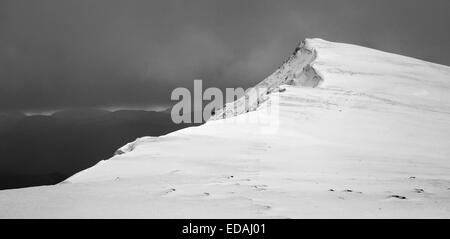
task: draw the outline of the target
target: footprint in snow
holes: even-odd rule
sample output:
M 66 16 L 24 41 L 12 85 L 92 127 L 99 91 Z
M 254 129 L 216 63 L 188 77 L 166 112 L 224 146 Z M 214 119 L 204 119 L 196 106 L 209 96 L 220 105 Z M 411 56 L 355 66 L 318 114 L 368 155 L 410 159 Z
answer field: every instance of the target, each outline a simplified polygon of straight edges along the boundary
M 404 196 L 398 195 L 390 195 L 389 198 L 395 198 L 403 200 L 408 199 Z
M 171 188 L 167 190 L 165 190 L 165 191 L 160 194 L 162 195 L 167 195 L 171 193 L 176 191 L 176 189 L 175 188 Z
M 253 188 L 257 191 L 265 191 L 268 186 L 266 185 L 253 185 L 252 188 Z
M 355 193 L 362 194 L 362 192 L 350 190 L 351 189 L 347 189 L 342 192 L 352 193 Z
M 259 210 L 264 210 L 264 211 L 272 209 L 272 206 L 268 205 L 262 205 L 259 204 L 255 205 L 258 211 Z

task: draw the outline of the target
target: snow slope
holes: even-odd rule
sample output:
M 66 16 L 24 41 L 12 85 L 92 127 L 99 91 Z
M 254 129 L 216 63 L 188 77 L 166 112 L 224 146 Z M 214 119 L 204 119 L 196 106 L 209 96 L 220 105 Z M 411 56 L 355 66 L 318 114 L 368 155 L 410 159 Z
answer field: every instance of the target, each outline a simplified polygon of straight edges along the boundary
M 330 42 L 318 39 L 306 39 L 281 67 L 257 86 L 268 89 L 255 93 L 257 97 L 247 97 L 251 104 L 246 108 L 242 98 L 234 109 L 231 104 L 204 125 L 185 129 L 160 137 L 145 137 L 123 147 L 120 154 L 72 177 L 64 183 L 54 186 L 0 191 L 0 217 L 5 218 L 198 218 L 324 218 L 450 218 L 450 67 L 353 45 Z

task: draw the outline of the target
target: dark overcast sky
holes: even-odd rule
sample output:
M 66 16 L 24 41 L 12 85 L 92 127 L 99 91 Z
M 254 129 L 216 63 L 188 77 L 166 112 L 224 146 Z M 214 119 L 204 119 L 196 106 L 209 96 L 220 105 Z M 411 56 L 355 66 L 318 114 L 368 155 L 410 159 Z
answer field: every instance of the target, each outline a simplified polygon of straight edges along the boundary
M 208 86 L 227 87 L 250 87 L 275 70 L 292 51 L 300 40 L 306 37 L 318 37 L 333 41 L 353 43 L 450 65 L 450 0 L 420 0 L 381 0 L 279 1 L 247 0 L 235 1 L 191 0 L 187 1 L 81 0 L 0 0 L 0 110 L 41 110 L 71 107 L 85 107 L 165 104 L 169 102 L 171 89 L 178 86 L 191 86 L 194 78 L 202 78 Z

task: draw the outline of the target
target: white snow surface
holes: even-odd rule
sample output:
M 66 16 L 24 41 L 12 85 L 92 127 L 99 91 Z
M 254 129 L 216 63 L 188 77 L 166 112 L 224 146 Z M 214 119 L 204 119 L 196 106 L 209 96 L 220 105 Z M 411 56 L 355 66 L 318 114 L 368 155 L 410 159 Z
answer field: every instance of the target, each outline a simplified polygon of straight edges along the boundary
M 0 191 L 0 218 L 450 218 L 450 67 L 354 45 L 330 42 L 319 39 L 307 39 L 281 68 L 258 85 L 268 87 L 269 94 L 262 92 L 250 108 L 243 107 L 242 99 L 236 110 L 226 107 L 226 113 L 218 112 L 215 117 L 202 126 L 188 128 L 160 137 L 144 137 L 123 147 L 120 154 L 77 174 L 59 185 Z

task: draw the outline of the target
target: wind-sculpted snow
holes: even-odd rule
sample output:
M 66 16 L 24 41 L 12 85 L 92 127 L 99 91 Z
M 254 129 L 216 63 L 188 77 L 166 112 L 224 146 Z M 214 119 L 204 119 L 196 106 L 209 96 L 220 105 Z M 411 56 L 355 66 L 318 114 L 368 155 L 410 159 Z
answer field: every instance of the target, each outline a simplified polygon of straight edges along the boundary
M 0 217 L 67 217 L 210 218 L 268 218 L 341 217 L 409 218 L 450 217 L 450 67 L 357 46 L 330 42 L 318 39 L 310 39 L 301 44 L 290 58 L 273 74 L 257 86 L 268 91 L 256 92 L 257 97 L 246 97 L 254 101 L 245 106 L 245 99 L 239 99 L 235 107 L 228 103 L 224 114 L 217 114 L 214 119 L 201 126 L 183 129 L 161 137 L 142 138 L 120 149 L 120 154 L 70 178 L 64 183 L 56 186 L 0 191 Z
M 134 141 L 129 143 L 122 147 L 117 150 L 116 149 L 115 155 L 119 155 L 127 153 L 132 151 L 140 144 L 144 142 L 148 142 L 152 140 L 157 140 L 157 137 L 142 137 L 144 138 L 139 138 Z
M 323 80 L 320 75 L 316 72 L 312 66 L 312 64 L 316 58 L 317 54 L 316 50 L 310 46 L 310 41 L 305 40 L 297 47 L 287 61 L 272 74 L 264 80 L 252 88 L 246 91 L 245 96 L 234 102 L 231 102 L 225 105 L 224 109 L 218 110 L 214 116 L 209 120 L 214 120 L 226 118 L 249 112 L 257 109 L 261 103 L 267 100 L 270 93 L 279 91 L 281 85 L 285 84 L 301 86 L 317 87 Z

